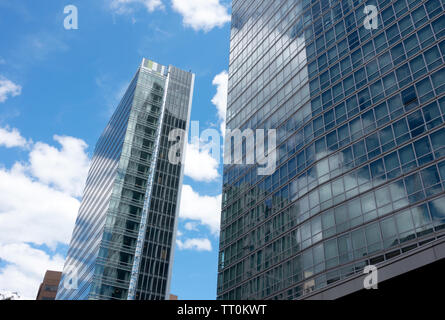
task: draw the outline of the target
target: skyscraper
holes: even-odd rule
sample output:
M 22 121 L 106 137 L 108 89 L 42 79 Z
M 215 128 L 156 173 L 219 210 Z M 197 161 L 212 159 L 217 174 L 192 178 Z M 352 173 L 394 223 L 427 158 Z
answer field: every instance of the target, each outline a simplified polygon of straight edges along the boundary
M 184 152 L 176 147 L 183 144 L 184 135 L 188 130 L 195 75 L 172 66 L 166 67 L 149 60 L 144 59 L 96 146 L 81 205 L 66 260 L 57 299 L 110 299 L 149 300 L 168 299 L 172 268 L 179 202 L 183 175 L 183 164 L 171 160 L 169 153 L 174 150 L 174 156 L 183 160 Z
M 375 265 L 382 280 L 445 257 L 445 180 L 445 66 L 445 2 L 441 0 L 285 0 L 281 1 L 233 0 L 232 16 L 227 129 L 277 129 L 277 170 L 270 176 L 258 176 L 257 165 L 225 165 L 217 299 L 282 299 L 337 298 L 363 288 L 362 276 L 366 265 Z

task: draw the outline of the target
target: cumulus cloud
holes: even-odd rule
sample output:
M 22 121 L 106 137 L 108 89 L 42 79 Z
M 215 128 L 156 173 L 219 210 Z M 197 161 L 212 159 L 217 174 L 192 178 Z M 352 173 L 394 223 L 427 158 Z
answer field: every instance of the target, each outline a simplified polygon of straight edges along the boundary
M 184 226 L 184 228 L 188 231 L 197 231 L 198 229 L 198 224 L 195 222 L 187 222 Z
M 0 243 L 13 243 L 28 242 L 40 245 L 44 244 L 55 249 L 58 243 L 68 243 L 70 238 L 77 213 L 80 204 L 79 200 L 67 194 L 52 188 L 31 176 L 27 174 L 25 169 L 18 164 L 11 170 L 0 169 Z
M 17 162 L 9 169 L 0 166 L 0 258 L 6 265 L 0 269 L 0 290 L 17 291 L 23 298 L 34 299 L 45 271 L 49 269 L 56 270 L 62 270 L 64 258 L 54 253 L 59 244 L 67 245 L 70 239 L 80 203 L 78 196 L 81 192 L 89 164 L 85 142 L 77 138 L 55 136 L 54 139 L 60 144 L 59 148 L 40 142 L 30 146 L 29 159 L 23 162 Z M 45 246 L 50 249 L 45 251 L 32 246 Z M 16 135 L 22 137 L 17 129 Z
M 44 143 L 36 143 L 30 155 L 30 169 L 32 174 L 42 182 L 51 186 L 69 195 L 77 197 L 82 195 L 85 180 L 88 172 L 89 164 L 89 158 L 85 151 L 88 146 L 84 141 L 72 137 L 56 136 L 54 138 L 61 146 L 61 150 Z
M 205 238 L 196 238 L 194 239 L 186 239 L 184 242 L 180 240 L 176 240 L 177 247 L 181 250 L 185 250 L 206 251 L 212 251 L 212 246 L 210 240 Z
M 220 3 L 220 0 L 172 0 L 172 8 L 183 16 L 183 22 L 185 26 L 190 27 L 197 31 L 202 30 L 206 33 L 216 27 L 221 27 L 232 20 L 228 12 L 228 8 Z
M 152 12 L 158 9 L 160 9 L 164 8 L 164 7 L 161 0 L 112 0 L 110 3 L 110 7 L 115 13 L 120 14 L 125 14 L 132 13 L 134 10 L 135 5 L 141 5 L 145 7 L 148 12 Z
M 218 168 L 218 162 L 210 153 L 210 148 L 205 146 L 201 148 L 198 142 L 193 144 L 187 144 L 186 159 L 185 161 L 184 174 L 189 177 L 196 181 L 205 182 L 210 182 L 215 180 L 219 177 Z
M 198 193 L 194 191 L 192 187 L 188 185 L 183 185 L 182 190 L 180 208 L 180 218 L 195 221 L 209 228 L 213 234 L 218 234 L 220 227 L 220 223 L 221 203 L 222 197 L 219 195 L 214 197 L 210 196 L 202 196 Z
M 226 119 L 227 104 L 228 88 L 228 71 L 224 71 L 219 74 L 215 76 L 212 83 L 217 89 L 216 95 L 213 97 L 212 102 L 216 108 L 218 113 L 218 117 L 221 122 L 221 132 L 225 137 Z
M 3 146 L 7 148 L 20 147 L 26 147 L 28 143 L 26 139 L 22 137 L 20 133 L 16 128 L 11 129 L 8 127 L 4 127 L 6 128 L 0 128 L 0 146 Z
M 44 276 L 45 271 L 49 269 L 62 270 L 64 261 L 63 257 L 59 255 L 50 256 L 41 250 L 33 248 L 27 244 L 22 243 L 20 244 L 0 244 L 0 257 L 8 262 L 7 266 L 0 270 L 0 290 L 6 290 L 18 292 L 23 299 L 35 300 L 39 286 Z
M 182 15 L 184 26 L 189 27 L 197 31 L 201 30 L 205 32 L 208 32 L 217 27 L 222 27 L 227 23 L 231 21 L 231 17 L 228 11 L 228 6 L 224 5 L 218 0 L 171 0 L 172 9 Z M 138 6 L 143 7 L 150 13 L 156 10 L 165 8 L 162 0 L 111 0 L 108 5 L 113 12 L 120 15 L 134 13 Z M 135 23 L 136 19 L 132 16 L 132 22 Z
M 0 103 L 2 103 L 6 101 L 9 97 L 13 97 L 17 96 L 21 94 L 22 87 L 21 86 L 16 84 L 10 80 L 2 76 L 0 76 Z
M 48 246 L 54 248 L 60 243 L 66 244 L 69 242 L 72 230 L 80 203 L 78 198 L 81 194 L 89 165 L 89 160 L 85 150 L 87 146 L 85 142 L 77 138 L 54 136 L 55 140 L 62 144 L 60 149 L 41 142 L 37 143 L 31 147 L 28 161 L 23 163 L 16 162 L 11 169 L 0 168 L 0 243 L 18 243 L 22 242 Z

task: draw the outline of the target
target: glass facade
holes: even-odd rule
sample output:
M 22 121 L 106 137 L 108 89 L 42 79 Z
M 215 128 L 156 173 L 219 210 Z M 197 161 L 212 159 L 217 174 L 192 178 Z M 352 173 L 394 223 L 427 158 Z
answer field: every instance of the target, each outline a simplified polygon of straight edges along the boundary
M 299 299 L 362 271 L 366 265 L 384 262 L 445 235 L 445 0 L 279 0 L 233 0 L 232 18 L 227 129 L 277 129 L 277 168 L 272 176 L 258 176 L 256 165 L 224 165 L 224 177 L 218 282 L 218 299 Z M 368 15 L 363 12 L 366 5 L 374 5 L 378 11 L 378 25 L 376 29 L 365 29 L 364 22 Z
M 97 143 L 69 249 L 57 297 L 62 300 L 110 299 L 149 300 L 165 300 L 169 292 L 179 203 L 183 172 L 183 165 L 169 163 L 169 148 L 181 141 L 169 139 L 170 132 L 175 129 L 188 130 L 194 82 L 194 75 L 171 66 L 165 67 L 149 60 L 144 59 L 118 107 Z M 182 148 L 177 156 L 183 159 Z

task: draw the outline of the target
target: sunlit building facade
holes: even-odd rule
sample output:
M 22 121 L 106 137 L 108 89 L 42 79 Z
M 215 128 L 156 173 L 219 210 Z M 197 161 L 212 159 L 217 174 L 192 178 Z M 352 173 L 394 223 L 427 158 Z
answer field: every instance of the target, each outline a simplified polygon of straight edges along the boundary
M 441 0 L 341 0 L 233 0 L 227 121 L 227 129 L 277 129 L 277 168 L 272 176 L 258 176 L 257 165 L 225 165 L 217 294 L 219 299 L 283 299 L 336 298 L 364 288 L 358 284 L 366 265 L 374 265 L 381 270 L 381 279 L 387 278 L 445 256 L 444 246 L 445 224 L 445 13 L 445 1 Z M 375 6 L 378 22 L 376 28 L 367 28 L 365 9 L 368 5 Z M 430 249 L 435 253 L 426 257 L 425 252 Z
M 183 162 L 170 161 L 169 150 L 177 150 L 174 159 L 183 159 L 184 155 L 181 148 L 171 148 L 183 144 L 181 133 L 171 136 L 172 131 L 178 129 L 187 132 L 190 115 L 195 75 L 172 66 L 166 67 L 149 60 L 144 59 L 111 119 L 97 143 L 86 183 L 84 194 L 67 256 L 57 298 L 63 300 L 107 300 L 112 299 L 127 300 L 159 300 L 168 299 L 172 269 L 179 200 L 183 176 Z

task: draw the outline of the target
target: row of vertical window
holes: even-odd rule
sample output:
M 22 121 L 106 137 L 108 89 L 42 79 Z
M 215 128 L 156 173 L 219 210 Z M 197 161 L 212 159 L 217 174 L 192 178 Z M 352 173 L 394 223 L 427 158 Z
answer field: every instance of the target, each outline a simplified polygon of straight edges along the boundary
M 126 297 L 133 257 L 140 221 L 140 214 L 145 198 L 145 186 L 147 182 L 147 176 L 151 154 L 140 149 L 144 146 L 152 148 L 157 122 L 157 113 L 159 113 L 159 105 L 162 101 L 162 87 L 152 74 L 142 72 L 138 80 L 138 85 L 132 107 L 132 112 L 126 134 L 133 137 L 133 143 L 125 142 L 125 147 L 121 155 L 121 166 L 125 171 L 126 175 L 116 180 L 115 185 L 120 192 L 116 199 L 120 203 L 118 207 L 124 206 L 136 209 L 139 213 L 139 217 L 131 216 L 113 209 L 109 212 L 104 231 L 110 237 L 104 236 L 101 250 L 107 248 L 105 257 L 99 256 L 96 263 L 100 266 L 101 262 L 109 268 L 114 265 L 118 266 L 108 275 L 104 269 L 102 274 L 96 276 L 98 283 L 95 294 L 101 297 L 121 299 Z M 110 297 L 110 290 L 114 292 Z M 117 287 L 120 282 L 121 286 Z
M 415 79 L 424 74 L 427 70 L 424 58 L 426 59 L 430 71 L 442 63 L 442 61 L 437 47 L 433 47 L 424 53 L 424 57 L 418 56 L 409 63 L 403 65 L 382 79 L 371 85 L 370 89 L 366 88 L 360 92 L 359 97 L 364 107 L 372 102 L 375 103 L 384 97 L 384 94 L 389 94 L 395 91 L 398 83 L 402 86 L 413 80 L 412 75 Z M 365 79 L 375 78 L 376 72 L 371 75 L 368 68 L 368 76 L 365 72 L 364 68 L 355 73 L 355 82 L 352 75 L 343 81 L 343 88 L 341 83 L 313 100 L 313 112 L 316 114 L 329 107 L 343 98 L 345 93 L 349 94 L 358 87 L 360 88 L 364 85 Z M 431 84 L 427 79 L 423 82 L 418 84 L 419 95 L 422 101 L 424 101 L 432 96 Z M 265 122 L 264 126 L 266 129 L 277 124 L 286 116 L 285 112 L 288 108 L 286 104 L 286 109 L 284 106 L 273 116 Z M 443 85 L 443 72 L 435 73 L 434 80 L 434 84 L 439 94 L 444 90 Z M 307 116 L 307 110 L 308 106 L 304 106 L 295 116 L 298 118 L 295 126 L 299 125 L 301 118 Z M 445 41 L 441 44 L 441 48 L 445 53 Z M 318 80 L 315 87 L 319 87 Z
M 396 65 L 420 50 L 416 34 L 412 36 L 404 41 L 406 48 L 410 48 L 407 54 L 401 43 L 375 60 L 370 61 L 367 65 L 326 91 L 321 95 L 313 99 L 314 111 L 318 112 L 341 100 L 355 90 L 360 90 L 369 82 L 380 76 L 379 71 L 382 75 L 393 67 L 392 62 Z M 408 83 L 441 65 L 442 60 L 439 48 L 445 55 L 445 44 L 443 40 L 439 47 L 435 46 L 429 49 L 421 56 L 417 56 L 387 75 L 382 79 L 375 82 L 368 88 L 363 89 L 358 97 L 366 103 L 376 102 L 384 98 L 384 96 L 397 90 L 397 83 L 402 87 Z M 352 55 L 347 57 L 326 71 L 318 78 L 311 81 L 311 90 L 312 96 L 341 77 L 346 75 L 355 67 L 360 66 L 363 62 L 362 51 L 358 50 Z M 268 112 L 272 105 L 277 105 L 285 96 L 287 92 L 293 92 L 290 81 L 287 86 L 268 103 L 265 108 L 259 111 L 244 127 L 251 127 L 257 125 Z M 434 77 L 435 84 L 439 93 L 443 91 L 443 78 L 441 72 Z M 424 100 L 430 97 L 433 93 L 428 82 L 425 82 L 419 90 L 425 90 L 428 94 L 422 94 Z M 264 125 L 267 129 L 271 123 L 277 123 L 277 116 L 273 115 Z M 300 103 L 306 99 L 301 92 L 296 98 Z M 421 30 L 431 30 L 429 24 Z M 300 80 L 295 83 L 302 83 L 297 74 L 294 79 Z M 421 37 L 428 40 L 428 45 L 432 43 L 427 39 L 435 38 Z M 440 18 L 445 24 L 445 15 Z M 284 106 L 278 112 L 284 113 Z M 294 86 L 294 91 L 300 87 Z M 305 113 L 304 109 L 299 113 Z
M 66 265 L 75 269 L 82 279 L 88 276 L 94 266 L 95 260 L 93 258 L 95 253 L 93 249 L 100 244 L 100 239 L 97 238 L 98 232 L 96 226 L 104 221 L 104 217 L 107 212 L 103 202 L 110 199 L 108 195 L 111 191 L 112 182 L 114 181 L 112 173 L 117 169 L 117 160 L 122 149 L 122 144 L 117 142 L 122 141 L 124 136 L 131 110 L 131 106 L 136 88 L 138 74 L 137 74 L 119 105 L 117 109 L 98 142 L 96 147 L 85 190 L 84 200 L 79 211 L 79 218 L 73 233 L 73 237 L 66 261 Z M 88 283 L 84 282 L 75 293 L 62 288 L 58 298 L 62 299 L 66 299 L 85 294 L 87 289 Z M 100 185 L 103 192 L 93 195 L 91 191 L 96 190 Z M 102 202 L 93 202 L 93 196 L 101 197 Z M 90 232 L 96 230 L 94 235 Z
M 337 48 L 335 45 L 329 52 L 326 58 L 326 54 L 325 54 L 319 58 L 324 69 L 327 66 L 329 62 L 333 63 L 338 59 Z M 420 31 L 421 39 L 426 40 L 422 43 L 426 45 L 431 43 L 431 39 L 434 40 L 430 27 L 425 27 Z M 387 43 L 385 37 L 385 33 L 381 33 L 375 40 L 376 42 L 377 52 L 380 52 L 387 47 Z M 441 17 L 435 22 L 435 26 L 439 31 L 434 30 L 438 32 L 439 37 L 442 32 L 444 31 L 440 31 L 444 28 L 445 17 Z M 362 55 L 360 49 L 353 53 L 353 64 L 357 65 L 362 62 Z M 370 42 L 365 45 L 364 52 L 365 60 L 372 56 L 371 51 L 373 51 L 372 42 Z M 344 50 L 349 50 L 348 44 L 345 38 L 345 40 L 339 44 L 341 44 L 343 49 L 340 50 L 341 53 L 340 56 L 347 51 Z M 344 59 L 343 64 L 343 69 L 349 71 L 350 66 L 349 56 L 348 59 Z M 337 66 L 332 69 L 334 73 L 337 72 L 333 77 L 334 80 L 338 78 L 340 73 L 340 67 Z M 393 51 L 394 54 L 400 53 L 400 49 L 398 45 Z M 414 40 L 417 44 L 417 40 L 410 38 L 409 45 L 414 45 Z M 377 63 L 373 63 L 369 68 L 369 72 L 373 70 L 373 67 L 377 66 Z M 317 64 L 316 62 L 311 64 L 312 72 L 314 69 L 314 64 L 316 69 Z M 385 58 L 389 58 L 389 52 L 381 60 L 383 64 Z M 409 53 L 412 55 L 415 51 L 410 47 Z M 325 71 L 324 76 L 327 80 L 329 73 Z M 397 29 L 397 24 L 389 29 L 390 30 Z M 397 56 L 396 63 L 401 59 L 400 55 Z M 230 121 L 230 117 L 231 111 L 229 107 L 228 115 Z M 412 28 L 408 30 L 405 27 L 404 31 L 411 31 Z M 255 91 L 252 87 L 248 92 Z M 392 39 L 398 40 L 398 37 L 392 37 Z M 315 56 L 308 53 L 308 57 Z M 243 105 L 246 103 L 236 102 L 239 104 Z M 240 118 L 245 119 L 245 115 Z M 243 109 L 243 113 L 247 113 Z M 375 79 L 376 74 L 373 74 Z M 385 67 L 389 67 L 386 64 Z M 256 71 L 255 74 L 259 74 Z M 409 14 L 407 18 L 409 19 Z M 365 30 L 367 29 L 361 28 Z M 278 56 L 281 57 L 282 55 Z
M 309 77 L 321 73 L 320 77 L 310 82 L 311 91 L 311 95 L 317 94 L 324 87 L 334 83 L 342 76 L 347 75 L 351 70 L 359 67 L 365 63 L 364 67 L 354 72 L 355 81 L 352 80 L 352 75 L 347 79 L 351 78 L 350 82 L 355 82 L 357 90 L 379 76 L 379 70 L 382 75 L 399 64 L 406 61 L 411 57 L 419 52 L 419 50 L 424 49 L 435 41 L 434 34 L 440 39 L 445 33 L 445 14 L 430 25 L 427 25 L 417 32 L 375 59 L 371 60 L 375 55 L 376 52 L 385 48 L 386 44 L 375 51 L 370 41 L 360 49 L 355 51 L 349 56 L 337 63 L 338 57 L 334 47 L 334 55 L 328 59 L 326 55 L 322 55 L 318 60 L 318 67 L 315 67 L 315 62 L 309 65 Z M 430 69 L 442 65 L 440 52 L 436 46 L 435 48 L 424 53 L 425 61 L 419 56 L 411 60 L 409 64 L 411 71 L 415 78 L 425 73 L 427 63 Z M 400 35 L 398 33 L 394 38 L 396 41 L 400 39 Z M 401 74 L 407 74 L 408 77 L 410 72 L 408 69 Z M 343 53 L 347 52 L 348 49 L 344 49 Z M 443 43 L 441 50 L 445 49 Z M 344 85 L 349 89 L 351 86 Z M 374 38 L 375 42 L 379 38 Z M 324 71 L 327 67 L 328 71 Z M 406 81 L 410 80 L 401 79 Z
M 236 273 L 237 274 L 238 273 L 238 269 L 235 269 L 234 273 Z M 384 1 L 385 2 L 385 4 L 388 4 L 389 3 L 388 1 Z M 413 125 L 415 125 L 415 123 L 416 121 L 415 120 L 413 121 L 414 124 Z M 427 60 L 427 61 L 429 61 L 430 63 L 431 59 Z M 394 8 L 397 8 L 394 6 Z M 422 38 L 422 41 L 424 38 Z M 378 167 L 377 165 L 376 167 Z M 418 2 L 418 1 L 417 1 Z M 412 3 L 412 2 L 411 2 Z M 420 21 L 420 20 L 419 20 Z M 420 23 L 420 22 L 419 23 Z M 403 31 L 403 30 L 402 30 Z M 433 119 L 434 120 L 434 119 Z M 415 129 L 415 128 L 414 128 Z M 368 169 L 369 170 L 369 169 Z M 231 271 L 232 271 L 232 270 Z
M 271 233 L 266 237 L 258 241 L 252 246 L 251 250 L 255 250 L 264 244 L 267 239 L 273 239 L 277 237 L 290 227 L 300 224 L 319 212 L 338 204 L 370 189 L 376 187 L 417 167 L 414 151 L 411 144 L 399 151 L 396 151 L 381 159 L 354 171 L 327 184 L 303 197 L 289 208 L 273 218 L 269 223 L 273 225 Z M 421 174 L 425 191 L 416 188 L 422 188 L 418 174 L 414 174 L 405 179 L 406 187 L 406 196 L 402 199 L 399 194 L 393 194 L 391 203 L 389 196 L 393 191 L 389 192 L 386 187 L 381 188 L 376 198 L 384 207 L 378 210 L 378 217 L 409 203 L 413 203 L 441 192 L 439 174 L 431 167 L 424 170 Z M 273 211 L 273 205 L 278 209 L 288 204 L 300 192 L 297 188 L 298 182 L 296 179 L 290 186 L 290 191 L 286 187 L 274 195 L 274 199 L 270 203 L 269 207 L 263 205 L 251 210 L 249 214 L 238 220 L 223 231 L 221 241 L 222 247 L 239 237 L 246 232 L 254 234 L 260 232 L 254 230 L 256 223 L 268 218 Z M 438 166 L 443 179 L 445 175 L 444 162 Z M 377 211 L 373 211 L 365 221 L 375 218 Z M 438 132 L 437 137 L 443 139 L 443 132 Z M 403 182 L 402 189 L 393 188 L 394 192 L 403 190 Z M 355 214 L 360 214 L 360 210 L 356 208 Z M 371 206 L 369 201 L 369 207 L 377 208 L 375 204 Z M 416 182 L 416 185 L 410 185 L 409 182 Z M 363 218 L 358 218 L 363 223 Z
M 406 143 L 412 137 L 416 137 L 425 130 L 427 126 L 420 110 L 359 142 L 321 161 L 287 185 L 283 186 L 276 193 L 275 190 L 283 183 L 293 179 L 297 173 L 297 158 L 294 158 L 288 163 L 290 170 L 285 166 L 255 187 L 251 197 L 252 201 L 248 203 L 243 198 L 222 211 L 223 217 L 221 244 L 229 243 L 233 237 L 227 237 L 225 231 L 247 209 L 266 198 L 274 192 L 270 202 L 270 212 L 264 211 L 265 217 L 278 211 L 292 202 L 299 199 L 300 208 L 306 208 L 305 204 L 310 204 L 309 198 L 322 199 L 322 207 L 318 202 L 316 207 L 307 205 L 306 218 L 310 217 L 309 210 L 313 213 L 325 209 L 350 197 L 365 191 L 374 186 L 413 170 L 445 155 L 444 145 L 445 129 L 438 130 L 395 151 L 341 178 L 335 179 L 341 174 L 347 172 L 352 168 L 359 166 L 365 162 L 379 156 L 382 152 L 386 152 L 398 145 Z M 424 108 L 427 112 L 431 111 L 436 112 L 435 125 L 443 124 L 436 101 Z M 341 193 L 331 192 L 331 185 L 338 184 L 337 191 L 341 189 Z M 355 188 L 345 190 L 344 186 L 354 186 L 351 181 L 355 181 Z M 351 179 L 358 176 L 362 178 L 358 180 L 363 185 L 357 186 L 357 179 Z M 244 230 L 244 225 L 238 225 L 238 230 Z M 325 182 L 336 179 L 333 183 L 325 184 Z M 320 188 L 316 188 L 320 185 L 324 185 Z M 409 131 L 412 127 L 411 136 Z M 234 236 L 238 235 L 234 231 Z M 425 118 L 429 119 L 429 115 Z
M 268 220 L 258 230 L 248 230 L 248 234 L 232 245 L 222 251 L 224 258 L 220 259 L 220 268 L 233 263 L 242 258 L 247 253 L 257 250 L 270 242 L 273 246 L 283 240 L 279 237 L 288 230 L 307 221 L 296 230 L 301 230 L 301 239 L 299 248 L 303 250 L 324 238 L 332 236 L 358 226 L 409 205 L 437 195 L 445 190 L 441 183 L 445 180 L 445 162 L 441 162 L 389 184 L 381 187 L 388 180 L 385 174 L 375 177 L 369 171 L 371 166 L 365 166 L 314 191 L 274 217 Z M 242 232 L 250 227 L 255 225 L 255 217 L 247 215 L 240 221 Z M 399 159 L 391 160 L 398 155 L 396 151 L 386 159 L 400 171 Z M 342 204 L 333 209 L 325 210 L 342 202 Z M 378 188 L 366 193 L 371 187 Z M 278 202 L 290 200 L 277 199 Z M 359 193 L 364 193 L 353 200 Z M 267 219 L 267 214 L 261 220 Z M 284 260 L 287 256 L 281 256 Z M 383 166 L 383 162 L 378 164 Z M 311 234 L 311 224 L 313 232 Z M 256 238 L 260 235 L 260 240 Z M 278 250 L 279 254 L 284 254 Z M 319 233 L 323 230 L 323 234 Z
M 320 112 L 322 103 L 324 109 L 337 102 L 356 90 L 360 89 L 381 75 L 383 75 L 395 65 L 399 64 L 420 50 L 416 34 L 414 34 L 404 41 L 406 50 L 401 43 L 382 55 L 377 59 L 370 61 L 363 67 L 329 89 L 313 99 L 314 109 Z M 440 48 L 435 46 L 424 52 L 423 56 L 417 56 L 384 77 L 371 85 L 370 90 L 365 89 L 361 94 L 360 98 L 374 102 L 383 98 L 385 94 L 390 94 L 397 89 L 397 82 L 401 87 L 439 66 L 443 64 L 440 49 L 445 55 L 445 42 L 440 43 Z M 323 88 L 328 87 L 342 77 L 348 75 L 352 69 L 363 64 L 362 52 L 358 50 L 351 55 L 347 57 L 324 72 L 321 76 L 310 82 L 311 96 L 315 95 Z M 298 75 L 265 106 L 264 110 L 260 110 L 245 127 L 255 127 L 269 111 L 272 105 L 277 105 L 288 93 L 297 91 L 304 80 L 305 76 L 301 79 Z M 267 86 L 277 86 L 285 80 L 278 77 Z M 274 91 L 265 89 L 256 100 L 264 100 L 262 96 Z M 426 39 L 429 46 L 434 38 L 421 36 L 421 39 Z M 306 95 L 302 93 L 298 97 L 298 101 L 303 101 Z M 440 86 L 441 78 L 436 78 L 436 86 Z M 429 24 L 421 30 L 431 30 Z M 441 18 L 445 24 L 445 15 Z M 249 113 L 248 106 L 244 112 Z M 370 58 L 365 56 L 365 61 Z
M 397 41 L 396 37 L 400 36 L 404 37 L 413 30 L 424 24 L 428 19 L 432 19 L 442 12 L 442 7 L 439 0 L 429 0 L 406 15 L 405 14 L 408 10 L 405 0 L 398 0 L 381 12 L 379 18 L 379 24 L 383 25 L 385 30 L 376 37 L 373 40 L 377 53 L 384 49 L 387 46 Z M 345 39 L 351 47 L 351 51 L 356 47 L 356 43 L 359 38 L 362 43 L 369 39 L 371 35 L 370 31 L 365 28 L 361 28 L 364 19 L 363 6 L 355 12 L 358 18 L 354 19 L 354 14 L 349 14 L 344 20 L 344 26 L 341 21 L 333 28 L 323 32 L 314 33 L 322 35 L 307 47 L 309 60 L 310 61 L 315 57 L 322 53 L 335 42 L 341 43 L 340 39 L 345 35 L 345 30 L 347 34 L 358 26 L 359 30 L 352 33 Z M 420 0 L 410 4 L 410 9 L 416 5 L 420 4 Z M 396 20 L 401 18 L 402 15 L 403 18 L 388 28 L 387 26 Z M 326 55 L 330 56 L 329 51 Z M 377 32 L 381 31 L 377 28 Z
M 435 73 L 430 78 L 426 78 L 405 90 L 357 117 L 356 114 L 370 105 L 370 101 L 362 99 L 362 104 L 360 106 L 356 96 L 352 97 L 326 112 L 308 124 L 278 148 L 278 160 L 282 163 L 298 152 L 296 159 L 291 159 L 289 165 L 296 168 L 297 173 L 302 171 L 320 157 L 340 148 L 383 125 L 418 106 L 434 96 L 431 83 L 432 78 L 438 96 L 445 91 L 445 67 Z M 379 134 L 382 140 L 383 152 L 394 146 L 394 137 L 398 144 L 406 140 L 408 136 L 404 129 L 409 127 L 413 138 L 443 122 L 439 112 L 444 112 L 445 99 L 441 99 L 438 106 L 436 101 L 425 107 L 421 111 L 411 114 L 408 118 L 397 121 L 393 126 L 393 131 L 388 127 L 381 130 Z M 253 170 L 234 184 L 235 189 L 226 187 L 239 175 L 242 168 L 236 168 L 225 173 L 226 178 L 224 182 L 225 191 L 224 204 L 230 203 L 233 199 L 244 192 L 238 188 L 242 185 L 249 187 L 260 179 Z M 279 129 L 279 143 L 296 129 L 301 128 L 304 112 L 309 113 L 308 106 L 298 112 Z M 283 179 L 268 178 L 264 181 L 274 179 L 273 186 L 287 178 L 287 174 Z M 320 105 L 315 101 L 313 105 L 315 113 L 319 113 Z M 301 148 L 315 139 L 315 143 L 300 152 Z M 295 168 L 290 169 L 279 169 L 295 173 Z M 340 125 L 336 130 L 332 131 L 332 127 Z M 347 119 L 351 122 L 342 125 Z M 327 132 L 331 132 L 324 136 L 317 138 Z M 274 176 L 278 176 L 279 172 L 275 172 Z
M 219 294 L 243 280 L 249 280 L 245 286 L 252 287 L 246 290 L 242 299 L 256 298 L 261 299 L 269 296 L 292 285 L 305 284 L 314 282 L 314 275 L 322 273 L 318 280 L 324 280 L 317 286 L 299 294 L 304 295 L 336 281 L 340 279 L 338 266 L 350 264 L 348 267 L 352 267 L 350 263 L 381 252 L 388 254 L 379 256 L 379 261 L 372 261 L 376 263 L 400 255 L 401 251 L 393 248 L 405 248 L 405 244 L 418 241 L 435 232 L 440 233 L 445 229 L 445 213 L 443 208 L 445 204 L 445 196 L 437 199 L 401 211 L 395 214 L 341 235 L 314 245 L 286 262 L 253 279 L 256 272 L 281 261 L 291 254 L 300 251 L 300 247 L 304 242 L 304 238 L 308 238 L 312 231 L 318 232 L 319 240 L 329 237 L 329 229 L 324 229 L 325 225 L 334 225 L 332 220 L 337 219 L 337 215 L 327 216 L 308 226 L 309 228 L 294 231 L 286 238 L 259 251 L 241 263 L 225 271 L 221 274 L 218 290 Z M 259 289 L 255 283 L 259 279 L 265 283 Z M 340 226 L 343 218 L 338 216 Z M 361 268 L 356 272 L 363 272 Z M 327 269 L 331 270 L 325 273 Z
M 320 3 L 315 2 L 311 10 L 306 11 L 298 20 L 295 24 L 294 28 L 290 30 L 290 34 L 293 38 L 300 32 L 303 27 L 307 28 L 304 32 L 304 36 L 308 45 L 308 57 L 311 58 L 318 50 L 318 54 L 335 41 L 340 41 L 345 34 L 358 26 L 362 26 L 365 17 L 364 10 L 364 4 L 354 10 L 351 9 L 362 1 L 337 1 L 330 1 L 322 1 L 322 9 L 319 8 Z M 416 25 L 420 24 L 427 19 L 426 12 L 431 19 L 442 11 L 440 0 L 430 0 L 425 2 L 425 8 L 421 6 L 415 9 L 413 13 L 413 17 Z M 408 6 L 405 0 L 398 0 L 381 12 L 379 18 L 379 23 L 386 25 L 392 22 L 395 17 L 399 18 L 408 11 Z M 241 51 L 245 57 L 242 62 L 248 61 L 247 57 L 255 56 L 254 52 L 250 52 L 251 43 L 247 48 L 236 48 Z M 367 1 L 365 5 L 378 5 L 381 9 L 388 5 L 390 1 Z M 362 40 L 369 37 L 371 32 L 364 28 L 359 28 Z M 304 0 L 302 5 L 300 2 L 294 10 L 300 12 L 308 7 Z M 422 2 L 418 0 L 408 0 L 409 8 L 413 8 Z M 315 35 L 322 35 L 311 44 L 309 44 L 313 39 Z M 252 35 L 259 36 L 263 36 L 256 29 Z M 321 11 L 326 11 L 332 4 L 332 9 L 324 13 L 321 17 Z M 280 15 L 287 10 L 281 10 L 276 13 Z M 231 60 L 235 64 L 236 60 L 233 54 Z M 232 41 L 232 47 L 236 47 L 236 41 Z M 260 44 L 265 41 L 257 41 L 254 44 Z M 279 17 L 287 22 L 290 18 L 285 19 Z M 233 72 L 238 68 L 232 67 Z M 315 16 L 315 22 L 311 22 Z M 283 29 L 281 26 L 276 29 Z

